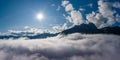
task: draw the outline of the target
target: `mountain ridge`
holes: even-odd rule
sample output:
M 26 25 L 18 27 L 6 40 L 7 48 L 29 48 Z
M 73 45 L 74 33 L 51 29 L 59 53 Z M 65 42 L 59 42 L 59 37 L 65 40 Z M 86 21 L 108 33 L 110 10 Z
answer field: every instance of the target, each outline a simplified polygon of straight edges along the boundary
M 64 34 L 68 34 L 77 33 L 90 34 L 101 34 L 99 33 L 106 34 L 113 34 L 120 35 L 120 27 L 116 26 L 112 27 L 106 27 L 98 29 L 93 23 L 88 23 L 90 24 L 86 24 L 76 25 L 73 27 L 69 29 L 65 30 L 60 33 Z

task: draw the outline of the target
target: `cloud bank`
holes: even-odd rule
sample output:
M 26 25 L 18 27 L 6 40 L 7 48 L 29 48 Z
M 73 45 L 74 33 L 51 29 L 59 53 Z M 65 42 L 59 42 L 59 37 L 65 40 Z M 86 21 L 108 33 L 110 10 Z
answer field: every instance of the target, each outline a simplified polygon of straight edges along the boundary
M 114 35 L 107 35 L 99 34 L 91 35 L 87 35 L 76 33 L 68 35 L 67 36 L 63 35 L 59 35 L 55 37 L 44 39 L 38 39 L 26 40 L 22 39 L 12 40 L 14 39 L 8 40 L 0 40 L 0 59 L 3 60 L 89 60 L 119 60 L 120 58 L 120 41 L 120 36 Z
M 58 29 L 55 33 L 55 30 L 52 31 L 45 29 L 34 28 L 27 26 L 24 27 L 25 30 L 8 30 L 8 32 L 2 33 L 0 33 L 0 39 L 16 39 L 20 38 L 29 39 L 37 39 L 51 37 L 56 36 L 58 31 L 59 31 Z M 59 28 L 62 29 L 63 29 L 67 27 L 65 23 L 62 27 Z M 60 31 L 61 31 L 61 30 L 60 29 Z

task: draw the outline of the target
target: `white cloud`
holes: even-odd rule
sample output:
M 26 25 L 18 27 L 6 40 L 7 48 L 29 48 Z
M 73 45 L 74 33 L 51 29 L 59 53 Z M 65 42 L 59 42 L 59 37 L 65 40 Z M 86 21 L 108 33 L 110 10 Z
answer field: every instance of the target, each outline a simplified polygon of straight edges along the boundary
M 106 24 L 104 22 L 105 18 L 104 20 L 103 16 L 99 13 L 92 12 L 92 13 L 87 15 L 86 18 L 88 21 L 93 23 L 97 26 L 95 27 L 101 28 L 106 26 Z
M 32 39 L 39 39 L 37 38 L 41 39 L 39 38 L 45 38 L 55 36 L 55 33 L 58 33 L 56 32 L 51 31 L 52 29 L 51 30 L 45 29 L 34 28 L 27 26 L 26 25 L 24 30 L 8 30 L 8 32 L 2 33 L 0 33 L 0 39 L 20 39 L 18 38 L 22 39 L 20 38 L 29 39 L 27 38 Z
M 70 1 L 62 1 L 62 6 L 65 7 L 65 10 L 68 14 L 69 15 L 64 17 L 67 19 L 75 25 L 79 25 L 83 23 L 84 23 L 84 21 L 82 15 L 80 11 L 74 10 L 74 8 L 71 3 L 68 2 Z
M 112 7 L 111 4 L 114 4 L 103 0 L 99 0 L 98 3 L 98 12 L 93 12 L 89 14 L 87 14 L 86 19 L 90 22 L 94 23 L 98 28 L 103 28 L 104 27 L 113 25 L 115 22 L 119 22 L 117 21 L 116 21 L 118 17 L 119 16 L 115 17 L 117 16 L 114 16 L 114 14 L 118 14 L 117 11 L 114 10 L 110 7 Z
M 69 1 L 65 0 L 63 1 L 62 2 L 62 6 L 65 7 L 68 3 L 69 5 Z
M 25 25 L 24 29 L 28 29 L 32 27 L 26 26 Z
M 35 35 L 45 33 L 43 32 L 48 32 L 44 29 L 34 28 L 33 27 L 25 26 L 24 29 L 26 30 L 21 31 L 23 30 L 8 30 L 9 33 L 18 33 L 16 34 L 26 33 L 27 36 L 27 33 L 33 33 L 30 35 Z
M 83 22 L 83 18 L 81 13 L 79 12 L 81 11 L 71 11 L 70 15 L 71 13 L 71 17 L 72 19 L 74 24 L 77 25 L 84 23 Z
M 116 35 L 104 35 L 100 34 L 90 35 L 76 33 L 74 34 L 68 35 L 61 38 L 59 38 L 60 36 L 44 39 L 38 39 L 26 40 L 22 39 L 14 40 L 0 40 L 0 59 L 3 60 L 89 60 L 119 60 L 120 58 L 120 46 L 119 48 L 120 40 L 119 42 L 120 37 Z
M 116 21 L 120 23 L 120 15 L 116 15 Z
M 50 5 L 54 7 L 55 5 L 56 4 L 52 4 Z
M 54 33 L 55 32 L 60 32 L 65 30 L 68 29 L 67 23 L 65 23 L 61 26 L 53 26 Z
M 83 8 L 79 8 L 80 11 L 85 11 L 85 9 Z
M 73 4 L 68 4 L 65 8 L 66 12 L 71 11 L 75 10 L 74 9 L 72 5 Z
M 87 5 L 92 8 L 93 6 L 93 4 L 91 3 Z
M 56 10 L 59 11 L 60 11 L 61 7 L 62 6 L 58 6 Z
M 98 2 L 99 8 L 98 6 L 99 11 L 104 18 L 107 18 L 108 21 L 107 22 L 108 25 L 111 25 L 115 23 L 114 16 L 113 16 L 115 13 L 116 12 L 112 10 L 109 6 L 108 2 L 104 2 L 103 0 L 99 0 Z
M 120 2 L 115 2 L 114 4 L 113 2 L 113 7 L 118 8 L 120 9 Z
M 91 22 L 95 24 L 98 28 L 104 28 L 102 27 L 112 26 L 112 25 L 116 23 L 114 22 L 119 22 L 119 13 L 114 9 L 112 8 L 120 8 L 120 3 L 118 2 L 110 2 L 102 0 L 98 0 L 98 10 L 97 11 L 93 13 L 93 12 L 89 14 L 86 15 L 86 20 L 87 18 L 86 22 L 83 17 L 81 12 L 79 11 L 83 11 L 86 10 L 80 7 L 78 11 L 74 9 L 73 5 L 67 0 L 63 0 L 61 5 L 66 9 L 64 10 L 68 13 L 65 15 L 64 13 L 64 17 L 68 20 L 70 20 L 68 21 L 74 24 L 72 25 L 79 25 L 83 23 Z M 94 7 L 93 6 L 93 4 L 91 3 L 86 6 Z

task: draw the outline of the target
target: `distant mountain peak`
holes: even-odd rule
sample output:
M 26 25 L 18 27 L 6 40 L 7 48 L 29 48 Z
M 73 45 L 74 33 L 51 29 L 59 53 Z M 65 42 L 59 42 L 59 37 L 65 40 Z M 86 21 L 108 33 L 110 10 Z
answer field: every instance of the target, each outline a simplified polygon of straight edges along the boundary
M 106 34 L 115 34 L 120 35 L 120 27 L 119 26 L 111 27 L 106 27 L 99 29 L 92 23 L 89 23 L 87 24 L 75 25 L 75 26 L 69 29 L 65 30 L 60 33 L 64 34 L 68 34 L 77 33 L 90 34 L 97 34 L 101 33 Z

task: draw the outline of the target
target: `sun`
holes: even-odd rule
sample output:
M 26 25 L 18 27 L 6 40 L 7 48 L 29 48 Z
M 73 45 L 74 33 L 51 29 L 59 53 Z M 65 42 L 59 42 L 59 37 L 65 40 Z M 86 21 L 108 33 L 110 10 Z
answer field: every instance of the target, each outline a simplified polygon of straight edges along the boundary
M 42 20 L 44 19 L 44 15 L 42 13 L 38 13 L 36 17 L 37 19 L 41 21 Z

